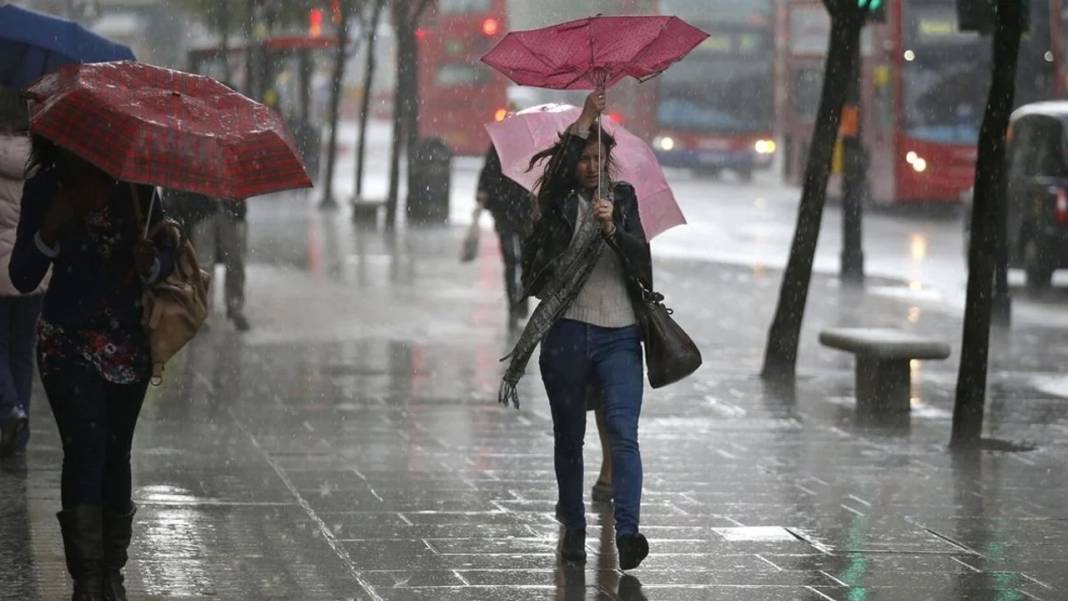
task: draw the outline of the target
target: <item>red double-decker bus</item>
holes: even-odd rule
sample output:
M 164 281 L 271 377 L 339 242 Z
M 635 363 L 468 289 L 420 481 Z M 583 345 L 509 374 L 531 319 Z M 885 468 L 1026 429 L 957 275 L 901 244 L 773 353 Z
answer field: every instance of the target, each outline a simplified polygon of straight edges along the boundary
M 990 37 L 958 30 L 955 0 L 905 0 L 887 3 L 886 22 L 868 24 L 862 37 L 861 122 L 863 139 L 870 159 L 869 176 L 871 198 L 877 204 L 957 202 L 973 184 L 977 141 L 990 81 L 991 47 Z M 822 3 L 815 0 L 788 0 L 780 6 L 778 52 L 778 107 L 786 181 L 800 183 L 820 93 L 830 22 Z M 1065 91 L 1062 0 L 1031 0 L 1030 30 L 1021 46 L 1015 102 L 1019 104 L 1063 96 Z
M 774 35 L 775 17 L 772 0 L 659 0 L 659 13 L 677 16 L 708 33 L 709 37 L 683 59 L 648 84 L 656 87 L 655 136 L 653 146 L 660 162 L 666 166 L 685 167 L 713 173 L 729 168 L 748 181 L 754 170 L 769 167 L 778 147 L 774 137 Z
M 484 123 L 503 118 L 507 105 L 508 79 L 480 62 L 480 58 L 505 34 L 508 26 L 506 0 L 439 0 L 432 5 L 417 32 L 419 57 L 419 83 L 421 103 L 419 124 L 420 136 L 442 138 L 456 154 L 482 155 L 488 146 L 489 138 L 483 127 Z

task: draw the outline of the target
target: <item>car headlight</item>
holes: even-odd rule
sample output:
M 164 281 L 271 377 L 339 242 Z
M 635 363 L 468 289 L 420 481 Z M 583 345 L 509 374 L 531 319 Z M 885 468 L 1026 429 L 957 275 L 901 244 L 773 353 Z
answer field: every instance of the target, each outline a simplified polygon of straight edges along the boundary
M 927 161 L 916 152 L 910 150 L 906 155 L 905 159 L 908 164 L 911 165 L 914 170 L 919 173 L 925 172 L 928 166 Z
M 777 148 L 777 144 L 774 140 L 766 139 L 763 139 L 755 141 L 754 148 L 757 154 L 766 155 L 774 154 Z
M 672 137 L 668 136 L 659 136 L 654 139 L 653 143 L 655 147 L 664 151 L 672 151 L 675 147 L 675 141 Z

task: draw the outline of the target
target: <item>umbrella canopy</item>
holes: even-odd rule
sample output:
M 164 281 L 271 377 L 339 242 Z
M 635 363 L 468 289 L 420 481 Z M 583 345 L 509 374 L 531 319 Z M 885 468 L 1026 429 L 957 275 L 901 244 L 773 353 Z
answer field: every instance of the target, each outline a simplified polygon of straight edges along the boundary
M 510 32 L 481 59 L 519 84 L 554 89 L 591 89 L 601 85 L 608 87 L 627 76 L 643 81 L 658 74 L 680 59 L 709 35 L 673 16 L 596 16 L 534 30 Z
M 196 192 L 221 198 L 239 199 L 275 191 L 312 186 L 298 155 L 290 133 L 277 113 L 210 78 L 134 62 L 123 62 L 68 65 L 36 82 L 26 90 L 31 99 L 31 131 L 71 151 L 115 177 L 127 181 Z
M 523 110 L 501 121 L 485 125 L 500 158 L 503 173 L 532 192 L 544 168 L 544 162 L 528 171 L 529 162 L 535 154 L 555 144 L 564 130 L 578 119 L 582 111 L 577 107 L 564 104 L 545 104 Z M 686 221 L 680 209 L 652 150 L 644 141 L 611 120 L 603 120 L 605 131 L 614 137 L 617 144 L 611 153 L 618 170 L 613 175 L 614 179 L 627 182 L 635 187 L 641 219 L 648 239 Z
M 70 63 L 134 60 L 134 55 L 128 47 L 115 43 L 89 31 L 75 22 L 21 8 L 11 4 L 4 4 L 0 9 L 0 85 L 20 89 L 46 74 Z

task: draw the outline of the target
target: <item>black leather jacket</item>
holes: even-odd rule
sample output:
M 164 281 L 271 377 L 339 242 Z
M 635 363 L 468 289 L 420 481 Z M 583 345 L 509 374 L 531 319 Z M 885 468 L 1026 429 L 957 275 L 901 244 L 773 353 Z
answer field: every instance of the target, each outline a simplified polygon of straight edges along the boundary
M 541 216 L 534 224 L 533 232 L 525 239 L 522 251 L 522 281 L 525 295 L 537 296 L 552 277 L 555 263 L 570 245 L 575 228 L 578 212 L 578 200 L 571 185 L 577 164 L 588 141 L 580 136 L 567 134 L 558 155 L 549 160 L 551 172 L 543 186 L 552 189 L 569 191 L 563 198 L 539 199 Z M 629 273 L 636 273 L 651 289 L 653 282 L 650 248 L 641 223 L 634 187 L 624 182 L 616 182 L 612 190 L 615 205 L 614 220 L 617 231 L 606 241 L 622 255 L 625 270 Z M 628 278 L 627 288 L 636 312 L 641 311 L 642 289 Z M 605 252 L 614 252 L 611 248 Z

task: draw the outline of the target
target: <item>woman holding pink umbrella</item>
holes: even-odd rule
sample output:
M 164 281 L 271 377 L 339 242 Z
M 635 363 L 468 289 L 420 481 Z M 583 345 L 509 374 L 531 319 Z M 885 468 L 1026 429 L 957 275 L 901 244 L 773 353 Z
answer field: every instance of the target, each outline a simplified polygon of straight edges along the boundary
M 535 155 L 530 164 L 532 169 L 547 160 L 539 183 L 534 231 L 523 246 L 523 274 L 525 291 L 542 299 L 517 343 L 501 387 L 500 402 L 518 404 L 516 386 L 535 347 L 541 343 L 540 367 L 554 423 L 554 463 L 564 530 L 559 546 L 561 560 L 578 563 L 586 560 L 582 449 L 586 423 L 586 391 L 591 384 L 600 388 L 611 447 L 613 468 L 612 481 L 617 547 L 621 569 L 635 569 L 649 553 L 648 541 L 639 531 L 642 467 L 638 441 L 638 425 L 643 393 L 643 371 L 641 339 L 637 319 L 642 301 L 642 289 L 627 276 L 629 272 L 652 284 L 651 258 L 633 187 L 623 181 L 605 186 L 613 167 L 612 152 L 616 140 L 600 129 L 599 115 L 605 110 L 605 90 L 596 88 L 587 98 L 580 117 L 553 146 Z

